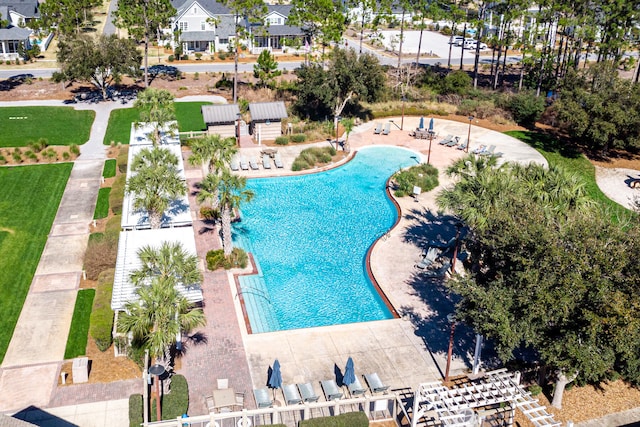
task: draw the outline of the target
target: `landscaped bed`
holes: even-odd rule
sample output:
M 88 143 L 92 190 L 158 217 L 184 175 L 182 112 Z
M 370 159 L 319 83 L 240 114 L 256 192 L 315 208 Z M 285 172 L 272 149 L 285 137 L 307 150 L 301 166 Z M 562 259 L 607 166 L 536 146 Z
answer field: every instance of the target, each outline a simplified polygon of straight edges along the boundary
M 2 129 L 0 136 L 0 147 L 25 147 L 30 143 L 42 138 L 46 139 L 49 145 L 80 145 L 86 143 L 89 138 L 91 126 L 95 117 L 95 112 L 86 110 L 77 111 L 70 107 L 58 107 L 35 106 L 31 107 L 6 107 L 0 108 L 0 121 Z
M 3 190 L 2 202 L 0 208 L 0 314 L 0 361 L 4 357 L 43 250 L 68 179 L 72 168 L 72 163 L 0 168 L 0 186 Z

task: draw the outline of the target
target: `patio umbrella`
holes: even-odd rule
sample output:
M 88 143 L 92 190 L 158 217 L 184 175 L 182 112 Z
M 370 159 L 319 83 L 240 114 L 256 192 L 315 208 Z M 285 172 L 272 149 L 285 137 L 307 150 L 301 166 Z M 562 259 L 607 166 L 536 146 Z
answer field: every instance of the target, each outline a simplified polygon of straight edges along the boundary
M 421 117 L 419 123 L 419 129 L 424 129 L 424 117 Z
M 429 129 L 427 130 L 432 131 L 433 131 L 434 125 L 434 120 L 435 119 L 431 118 L 429 124 Z
M 346 364 L 343 378 L 342 382 L 346 385 L 349 385 L 355 382 L 354 362 L 353 361 L 351 357 L 349 357 Z
M 274 389 L 274 396 L 275 394 L 275 389 L 281 388 L 282 384 L 282 377 L 280 368 L 280 364 L 278 360 L 279 359 L 275 359 L 272 369 L 271 373 L 268 379 L 268 386 Z

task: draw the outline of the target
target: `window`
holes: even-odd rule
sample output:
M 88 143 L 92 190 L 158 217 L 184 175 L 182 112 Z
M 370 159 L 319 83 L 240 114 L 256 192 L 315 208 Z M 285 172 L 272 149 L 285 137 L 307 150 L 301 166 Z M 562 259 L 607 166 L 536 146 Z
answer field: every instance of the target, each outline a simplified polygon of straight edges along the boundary
M 205 31 L 206 29 L 206 23 L 205 21 L 201 21 L 201 31 Z
M 198 8 L 194 7 L 193 12 L 193 14 L 197 14 L 197 9 Z
M 182 31 L 188 31 L 188 22 L 184 21 L 180 21 L 179 24 L 179 30 Z
M 8 52 L 6 53 L 18 53 L 18 50 L 20 45 L 20 41 L 16 40 L 9 40 L 8 43 Z
M 229 43 L 229 39 L 227 38 L 220 38 L 219 41 L 220 44 L 227 44 Z

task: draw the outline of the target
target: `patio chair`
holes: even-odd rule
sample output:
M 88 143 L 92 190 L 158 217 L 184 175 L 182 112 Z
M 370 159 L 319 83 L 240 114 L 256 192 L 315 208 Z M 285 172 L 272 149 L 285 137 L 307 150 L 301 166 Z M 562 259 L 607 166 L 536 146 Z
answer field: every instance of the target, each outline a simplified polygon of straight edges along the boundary
M 243 170 L 249 170 L 249 165 L 245 158 L 242 155 L 240 158 L 240 168 Z
M 451 142 L 454 138 L 454 136 L 450 134 L 449 134 L 442 140 L 437 143 L 440 145 L 445 145 Z
M 282 168 L 284 167 L 279 153 L 276 153 L 274 157 L 274 163 L 277 169 L 278 168 Z
M 230 167 L 232 171 L 238 171 L 240 168 L 238 159 L 235 157 L 231 159 L 230 163 Z
M 444 263 L 443 262 L 442 266 L 436 269 L 432 270 L 428 270 L 423 274 L 427 277 L 441 277 L 445 276 L 447 272 L 448 272 L 452 265 L 450 261 L 448 261 Z
M 310 383 L 298 383 L 297 386 L 304 402 L 316 402 L 319 400 L 319 396 L 316 394 L 312 384 Z
M 483 144 L 472 150 L 472 153 L 477 154 L 481 153 L 482 152 L 486 149 L 486 145 Z
M 465 139 L 461 144 L 456 147 L 459 150 L 466 150 L 468 145 L 468 139 Z
M 389 135 L 390 133 L 390 128 L 391 124 L 392 123 L 389 122 L 385 123 L 384 128 L 382 132 L 382 135 Z
M 355 381 L 352 383 L 348 385 L 349 392 L 352 397 L 365 394 L 366 390 L 362 385 L 358 377 L 355 377 Z
M 293 405 L 301 403 L 302 399 L 298 390 L 295 384 L 288 384 L 282 386 L 282 388 L 285 399 L 287 405 Z
M 440 254 L 441 250 L 435 247 L 430 247 L 425 256 L 420 262 L 415 265 L 416 268 L 420 269 L 424 269 L 432 265 L 436 260 Z
M 489 156 L 493 155 L 496 147 L 495 145 L 490 145 L 487 149 L 482 151 L 478 153 L 477 154 L 481 156 Z
M 254 389 L 253 392 L 258 408 L 265 408 L 273 406 L 273 401 L 269 396 L 269 392 L 267 388 L 263 388 L 259 389 Z
M 374 130 L 374 134 L 381 134 L 382 130 L 382 124 L 380 123 L 376 123 L 376 126 Z
M 258 162 L 254 159 L 252 157 L 249 161 L 250 168 L 253 170 L 258 170 L 259 168 Z
M 453 147 L 457 145 L 458 145 L 459 140 L 459 136 L 458 138 L 457 136 L 453 138 L 449 143 L 445 144 L 448 147 Z
M 326 400 L 329 401 L 339 399 L 343 397 L 343 394 L 338 387 L 336 381 L 332 379 L 328 380 L 322 380 L 321 383 L 322 388 L 325 395 Z
M 263 154 L 262 159 L 263 168 L 266 169 L 271 169 L 271 162 L 269 157 L 267 154 Z
M 366 381 L 368 385 L 371 392 L 374 393 L 386 392 L 389 388 L 389 386 L 383 384 L 379 377 L 377 373 L 373 373 L 364 375 Z

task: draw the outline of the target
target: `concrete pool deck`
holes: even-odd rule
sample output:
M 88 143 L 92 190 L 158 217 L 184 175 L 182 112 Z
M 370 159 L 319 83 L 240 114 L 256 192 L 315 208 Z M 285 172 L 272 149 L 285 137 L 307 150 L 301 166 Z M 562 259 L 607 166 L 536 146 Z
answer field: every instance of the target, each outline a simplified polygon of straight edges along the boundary
M 371 254 L 370 263 L 372 271 L 381 288 L 400 315 L 399 319 L 249 335 L 246 331 L 234 283 L 229 284 L 235 305 L 254 388 L 266 387 L 268 370 L 276 358 L 281 362 L 284 383 L 313 382 L 317 395 L 323 395 L 318 381 L 335 377 L 335 369 L 343 370 L 348 356 L 353 357 L 357 375 L 375 372 L 393 389 L 415 388 L 421 382 L 440 380 L 444 375 L 450 328 L 445 316 L 454 310 L 454 303 L 447 294 L 440 278 L 428 279 L 418 272 L 413 265 L 419 260 L 425 240 L 441 235 L 447 237 L 456 230 L 446 217 L 436 217 L 435 194 L 452 181 L 441 171 L 453 161 L 465 155 L 464 151 L 439 145 L 438 141 L 450 134 L 466 140 L 470 124 L 434 119 L 438 135 L 432 142 L 430 162 L 441 170 L 439 187 L 414 199 L 409 197 L 398 200 L 402 213 L 398 223 L 385 238 L 378 241 Z M 375 121 L 363 124 L 350 133 L 349 142 L 352 153 L 363 147 L 385 145 L 403 147 L 420 153 L 426 163 L 429 140 L 417 140 L 407 133 L 418 126 L 419 117 L 404 117 L 404 132 L 393 126 L 390 135 L 373 135 Z M 546 164 L 544 158 L 528 145 L 506 135 L 471 125 L 471 150 L 480 145 L 496 145 L 496 151 L 505 153 L 500 161 L 536 162 Z M 451 375 L 461 374 L 469 370 L 473 351 L 473 332 L 461 326 L 456 328 Z M 262 169 L 237 172 L 247 177 L 291 175 L 291 164 L 301 150 L 311 145 L 300 146 L 292 145 L 277 147 L 285 167 L 281 169 Z M 240 149 L 245 158 L 257 158 L 264 147 L 255 146 Z M 327 146 L 329 142 L 320 142 L 312 145 Z M 277 391 L 276 398 L 282 401 L 281 392 Z M 396 123 L 400 123 L 400 118 L 391 118 Z

